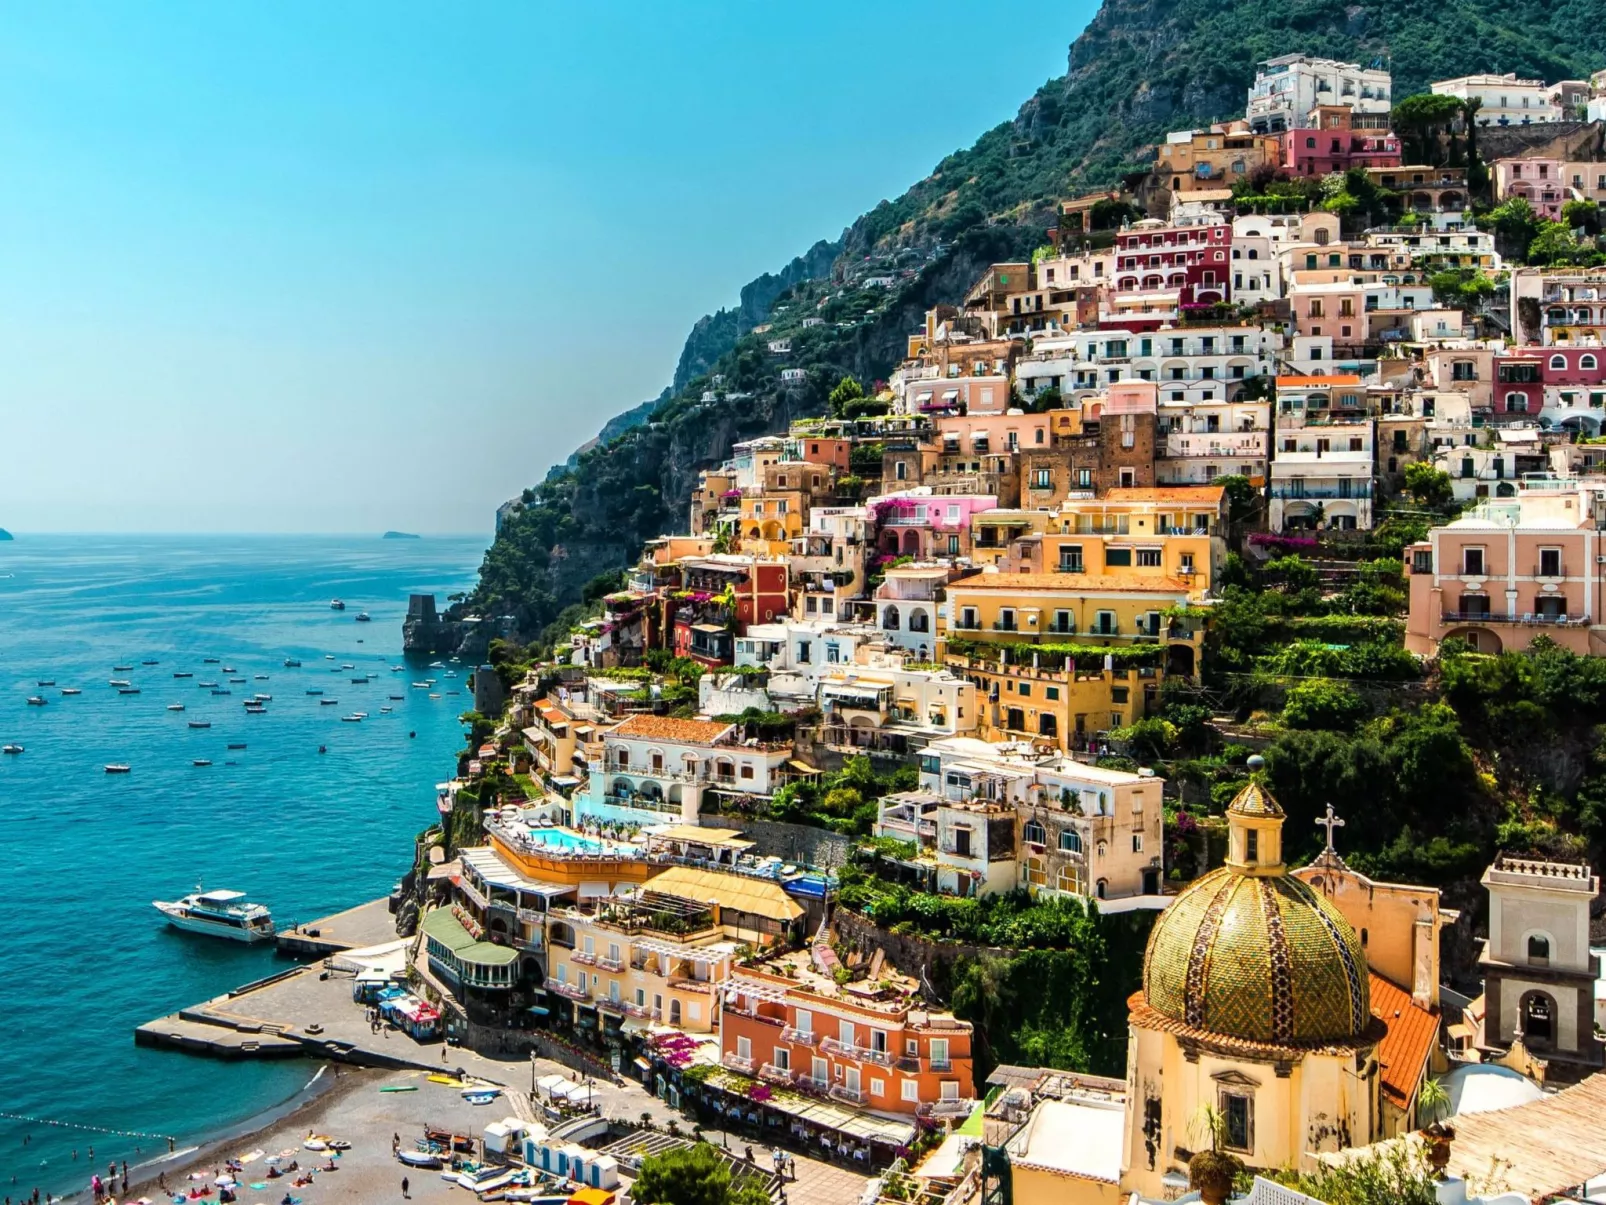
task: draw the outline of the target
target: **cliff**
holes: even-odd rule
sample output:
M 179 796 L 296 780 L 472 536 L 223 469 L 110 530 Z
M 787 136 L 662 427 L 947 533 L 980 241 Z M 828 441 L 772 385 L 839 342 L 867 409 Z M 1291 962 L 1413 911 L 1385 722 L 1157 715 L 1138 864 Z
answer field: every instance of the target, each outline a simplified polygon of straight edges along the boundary
M 684 521 L 687 496 L 699 469 L 724 459 L 734 441 L 784 430 L 791 419 L 821 413 L 830 387 L 846 372 L 868 383 L 888 375 L 929 305 L 956 302 L 988 263 L 1028 253 L 1041 242 L 1060 198 L 1112 183 L 1141 165 L 1147 146 L 1168 131 L 1239 114 L 1258 60 L 1296 51 L 1390 66 L 1399 98 L 1422 89 L 1428 80 L 1489 69 L 1556 79 L 1585 77 L 1606 55 L 1606 24 L 1585 0 L 1511 0 L 1499 6 L 1456 0 L 1109 0 L 1069 49 L 1066 74 L 1042 85 L 1015 116 L 948 157 L 900 197 L 877 204 L 834 242 L 820 242 L 775 274 L 765 274 L 743 289 L 737 305 L 699 320 L 689 336 L 666 394 L 628 412 L 511 510 L 487 553 L 474 594 L 450 614 L 509 615 L 521 635 L 531 637 L 578 597 L 587 581 L 633 561 L 643 540 Z M 768 354 L 765 341 L 784 333 L 794 346 L 784 361 Z M 781 383 L 780 367 L 804 368 L 804 381 Z M 867 288 L 868 271 L 893 279 L 892 288 Z M 774 335 L 755 336 L 753 326 L 774 322 Z M 804 314 L 827 321 L 803 328 Z

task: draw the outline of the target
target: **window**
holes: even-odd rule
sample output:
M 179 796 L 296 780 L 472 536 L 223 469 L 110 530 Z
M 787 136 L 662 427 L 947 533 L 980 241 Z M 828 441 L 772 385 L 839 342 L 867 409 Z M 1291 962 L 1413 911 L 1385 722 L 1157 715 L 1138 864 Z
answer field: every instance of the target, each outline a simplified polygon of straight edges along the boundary
M 1258 855 L 1258 830 L 1250 829 L 1246 832 L 1246 848 L 1245 861 L 1250 864 L 1257 864 L 1259 860 Z
M 1553 370 L 1565 370 L 1567 366 L 1565 356 L 1559 353 L 1551 357 L 1549 366 Z
M 1157 549 L 1137 549 L 1137 566 L 1142 567 L 1161 567 L 1161 551 Z
M 886 1091 L 884 1079 L 872 1079 L 870 1082 L 870 1094 L 873 1096 L 884 1096 Z
M 1026 823 L 1023 828 L 1023 839 L 1026 843 L 1042 845 L 1046 843 L 1046 831 L 1043 825 L 1034 819 Z
M 1597 359 L 1595 355 L 1586 353 L 1580 357 L 1578 366 L 1580 370 L 1595 370 L 1597 366 Z
M 1132 563 L 1132 548 L 1105 548 L 1105 563 L 1107 567 L 1130 567 Z
M 919 1102 L 919 1085 L 917 1080 L 904 1078 L 901 1082 L 901 1099 L 906 1102 Z
M 1224 1124 L 1223 1144 L 1227 1149 L 1247 1152 L 1253 1152 L 1253 1102 L 1251 1096 L 1239 1093 L 1222 1092 L 1220 1098 L 1220 1109 Z
M 781 1070 L 790 1070 L 790 1048 L 783 1046 L 773 1047 L 772 1066 Z
M 1532 935 L 1527 938 L 1527 957 L 1530 965 L 1543 967 L 1548 966 L 1549 961 L 1550 945 L 1548 938 L 1541 935 Z
M 930 1040 L 929 1051 L 930 1068 L 934 1071 L 944 1071 L 950 1069 L 949 1052 L 949 1044 L 947 1039 L 934 1038 Z
M 1132 852 L 1135 854 L 1141 854 L 1143 850 L 1143 834 L 1139 833 L 1132 833 Z
M 1557 548 L 1542 548 L 1540 552 L 1539 577 L 1558 577 L 1562 576 L 1561 549 Z
M 1429 574 L 1433 573 L 1432 560 L 1432 552 L 1428 550 L 1420 550 L 1413 553 L 1412 574 Z
M 1079 834 L 1075 829 L 1067 828 L 1061 831 L 1059 839 L 1059 847 L 1062 852 L 1077 853 L 1082 852 L 1082 842 Z

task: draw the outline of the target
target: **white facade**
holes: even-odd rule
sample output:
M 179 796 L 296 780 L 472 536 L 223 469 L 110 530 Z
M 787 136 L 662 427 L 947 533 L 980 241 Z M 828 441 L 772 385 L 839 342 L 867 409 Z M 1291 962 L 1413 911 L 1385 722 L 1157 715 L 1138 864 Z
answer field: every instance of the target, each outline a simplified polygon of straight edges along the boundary
M 1268 459 L 1270 403 L 1266 401 L 1227 403 L 1161 403 L 1158 432 L 1165 442 L 1156 449 L 1156 485 L 1207 485 L 1221 475 L 1239 474 L 1253 478 L 1264 478 Z
M 1319 105 L 1349 105 L 1359 113 L 1388 113 L 1391 108 L 1391 77 L 1387 71 L 1369 69 L 1353 64 L 1293 54 L 1262 61 L 1248 93 L 1246 115 L 1252 130 L 1259 133 L 1306 127 L 1310 110 Z
M 1121 380 L 1155 381 L 1160 387 L 1160 402 L 1192 403 L 1229 400 L 1242 392 L 1245 380 L 1275 374 L 1284 342 L 1280 331 L 1245 326 L 1189 327 L 1145 332 L 1108 329 L 1073 331 L 1036 344 L 1036 355 L 1017 364 L 1017 380 L 1032 382 L 1029 390 L 1023 383 L 1022 392 L 1035 392 L 1052 384 L 1058 387 L 1067 406 L 1075 407 Z
M 1483 102 L 1475 118 L 1479 125 L 1516 125 L 1560 121 L 1563 116 L 1562 107 L 1551 99 L 1550 90 L 1543 80 L 1518 78 L 1513 72 L 1504 75 L 1484 74 L 1467 76 L 1431 83 L 1431 92 L 1464 100 L 1476 99 Z
M 1347 420 L 1334 416 L 1307 423 L 1300 411 L 1278 413 L 1270 473 L 1269 525 L 1273 531 L 1320 525 L 1330 528 L 1369 530 L 1372 524 L 1372 488 L 1375 464 L 1375 420 L 1367 416 Z

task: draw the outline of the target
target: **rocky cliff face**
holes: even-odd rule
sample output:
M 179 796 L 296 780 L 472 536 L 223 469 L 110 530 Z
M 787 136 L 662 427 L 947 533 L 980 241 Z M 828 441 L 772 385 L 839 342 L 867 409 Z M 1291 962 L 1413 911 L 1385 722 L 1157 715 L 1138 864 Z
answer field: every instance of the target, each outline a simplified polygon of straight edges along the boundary
M 636 409 L 534 491 L 506 522 L 485 560 L 480 583 L 463 612 L 512 616 L 521 634 L 531 636 L 575 600 L 588 580 L 633 561 L 644 539 L 683 522 L 688 494 L 699 469 L 724 459 L 734 441 L 783 430 L 792 419 L 821 412 L 831 385 L 844 373 L 868 381 L 886 376 L 902 354 L 904 338 L 932 304 L 956 302 L 989 262 L 1030 253 L 1054 218 L 1058 198 L 1112 183 L 1145 160 L 1148 145 L 1171 129 L 1240 114 L 1257 60 L 1297 51 L 1356 61 L 1385 61 L 1394 73 L 1397 97 L 1421 89 L 1429 79 L 1493 69 L 1556 79 L 1584 75 L 1606 57 L 1606 25 L 1588 4 L 1511 0 L 1497 7 L 1463 0 L 1109 0 L 1069 50 L 1066 75 L 1043 84 L 1013 119 L 985 132 L 973 147 L 953 153 L 899 198 L 878 203 L 834 242 L 821 242 L 780 270 L 749 283 L 736 306 L 700 320 L 689 336 L 666 396 Z M 767 318 L 780 295 L 804 281 L 846 277 L 867 255 L 892 266 L 923 264 L 920 272 L 878 303 L 872 317 L 834 326 L 809 346 L 806 383 L 781 388 L 776 368 L 750 330 Z M 741 396 L 702 402 L 714 373 Z

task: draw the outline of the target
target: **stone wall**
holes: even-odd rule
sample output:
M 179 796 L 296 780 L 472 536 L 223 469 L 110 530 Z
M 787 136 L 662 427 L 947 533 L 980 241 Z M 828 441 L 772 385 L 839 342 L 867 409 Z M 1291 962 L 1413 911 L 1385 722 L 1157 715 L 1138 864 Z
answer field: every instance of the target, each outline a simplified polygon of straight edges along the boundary
M 945 995 L 953 964 L 961 958 L 1010 957 L 1014 952 L 1006 949 L 935 941 L 915 934 L 896 934 L 879 927 L 866 917 L 839 907 L 832 918 L 836 933 L 841 941 L 868 954 L 877 949 L 883 950 L 887 964 L 919 981 L 932 993 Z
M 704 827 L 737 829 L 756 844 L 753 852 L 761 856 L 778 856 L 785 860 L 821 869 L 836 869 L 846 864 L 851 843 L 849 838 L 813 826 L 753 819 L 738 815 L 713 814 L 705 812 L 698 816 L 698 823 Z

